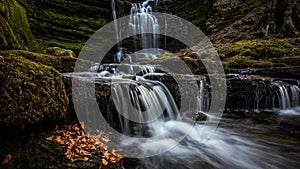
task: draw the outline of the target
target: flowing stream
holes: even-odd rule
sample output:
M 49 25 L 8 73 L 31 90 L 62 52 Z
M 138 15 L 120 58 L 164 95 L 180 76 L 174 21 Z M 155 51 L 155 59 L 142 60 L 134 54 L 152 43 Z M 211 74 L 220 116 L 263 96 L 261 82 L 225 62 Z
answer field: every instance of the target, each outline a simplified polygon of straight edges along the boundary
M 175 93 L 168 88 L 166 83 L 151 79 L 151 77 L 161 77 L 165 74 L 158 71 L 157 66 L 132 64 L 96 64 L 90 68 L 89 72 L 68 75 L 74 78 L 84 78 L 88 73 L 90 78 L 101 80 L 109 80 L 114 82 L 110 83 L 112 100 L 115 104 L 106 112 L 102 112 L 112 126 L 116 127 L 121 133 L 132 136 L 132 140 L 126 140 L 122 142 L 123 146 L 131 147 L 140 149 L 141 153 L 157 152 L 173 144 L 177 145 L 163 153 L 152 157 L 136 159 L 127 159 L 124 163 L 124 168 L 176 168 L 180 169 L 221 168 L 246 168 L 250 169 L 263 168 L 284 168 L 295 169 L 300 167 L 300 124 L 300 93 L 299 84 L 290 83 L 283 80 L 273 80 L 272 85 L 272 92 L 263 103 L 258 98 L 250 110 L 249 105 L 244 106 L 239 113 L 233 112 L 226 112 L 222 118 L 218 127 L 207 141 L 203 142 L 198 139 L 206 132 L 204 128 L 208 119 L 217 118 L 208 113 L 211 105 L 211 91 L 209 82 L 202 76 L 195 77 L 199 82 L 196 101 L 197 107 L 196 112 L 186 112 L 195 114 L 195 124 L 177 120 L 181 113 L 176 102 Z M 152 13 L 151 0 L 140 3 L 133 3 L 131 9 L 129 27 L 141 35 L 142 49 L 157 48 L 159 44 L 157 40 L 158 31 L 153 35 L 143 34 L 149 29 L 158 30 L 159 24 Z M 126 58 L 131 59 L 130 55 L 125 54 L 121 46 L 119 46 L 115 61 L 119 63 Z M 158 54 L 145 54 L 144 57 L 152 59 L 158 58 Z M 145 142 L 141 142 L 133 137 L 137 136 L 150 138 Z M 116 3 L 112 0 L 113 16 L 116 20 Z M 178 141 L 177 136 L 186 135 L 182 140 Z M 119 26 L 116 24 L 116 32 Z

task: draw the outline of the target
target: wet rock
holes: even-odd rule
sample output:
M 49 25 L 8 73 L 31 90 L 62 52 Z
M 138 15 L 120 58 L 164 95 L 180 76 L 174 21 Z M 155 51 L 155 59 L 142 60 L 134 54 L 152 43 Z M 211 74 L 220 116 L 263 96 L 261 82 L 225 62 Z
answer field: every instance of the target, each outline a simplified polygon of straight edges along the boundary
M 254 110 L 267 107 L 266 105 L 270 106 L 268 102 L 272 97 L 274 94 L 274 84 L 272 84 L 272 79 L 267 77 L 260 76 L 246 75 L 233 74 L 229 74 L 228 76 L 227 74 L 227 92 L 226 109 L 229 110 Z
M 235 73 L 247 75 L 254 75 L 259 76 L 259 75 L 263 76 L 267 76 L 275 78 L 284 78 L 299 79 L 300 77 L 300 66 L 292 66 L 288 67 L 276 67 L 260 68 L 256 68 L 238 69 L 226 68 L 225 71 L 227 73 Z

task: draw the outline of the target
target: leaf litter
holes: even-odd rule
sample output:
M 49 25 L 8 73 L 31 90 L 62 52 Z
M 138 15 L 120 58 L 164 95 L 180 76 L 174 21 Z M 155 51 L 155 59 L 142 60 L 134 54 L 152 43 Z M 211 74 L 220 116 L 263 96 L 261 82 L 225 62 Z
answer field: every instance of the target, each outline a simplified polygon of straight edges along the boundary
M 73 163 L 77 161 L 89 161 L 92 156 L 92 153 L 99 150 L 102 154 L 101 161 L 99 158 L 101 165 L 100 163 L 99 169 L 111 163 L 116 163 L 121 161 L 125 157 L 122 155 L 117 153 L 122 150 L 113 150 L 109 153 L 108 146 L 109 141 L 110 143 L 109 135 L 103 131 L 97 130 L 96 134 L 90 135 L 89 133 L 85 133 L 83 129 L 85 124 L 82 122 L 79 124 L 72 124 L 67 126 L 67 129 L 59 129 L 57 126 L 52 135 L 46 138 L 46 140 L 55 141 L 62 147 L 66 150 L 65 153 L 66 158 L 70 160 Z

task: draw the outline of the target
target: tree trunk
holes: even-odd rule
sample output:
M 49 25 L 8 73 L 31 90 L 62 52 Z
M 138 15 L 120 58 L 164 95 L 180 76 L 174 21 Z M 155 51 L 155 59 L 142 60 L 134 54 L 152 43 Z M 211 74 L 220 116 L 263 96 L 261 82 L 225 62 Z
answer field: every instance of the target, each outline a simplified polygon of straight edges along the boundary
M 295 8 L 299 5 L 299 0 L 273 0 L 275 1 L 274 4 L 276 5 L 274 9 L 275 9 L 274 16 L 276 29 L 276 33 L 277 33 L 288 36 L 294 36 L 299 34 L 299 30 L 295 27 L 295 22 L 293 19 L 293 12 Z

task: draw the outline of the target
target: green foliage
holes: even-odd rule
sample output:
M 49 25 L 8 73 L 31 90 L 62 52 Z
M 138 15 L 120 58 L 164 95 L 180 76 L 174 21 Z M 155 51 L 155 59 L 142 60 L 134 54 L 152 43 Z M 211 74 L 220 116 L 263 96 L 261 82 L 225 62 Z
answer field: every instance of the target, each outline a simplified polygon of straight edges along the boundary
M 61 74 L 51 67 L 36 63 L 19 56 L 12 56 L 4 56 L 0 62 L 1 95 L 0 96 L 0 123 L 1 127 L 9 127 L 26 128 L 34 125 L 43 124 L 47 124 L 51 122 L 64 119 L 66 114 L 66 110 L 68 103 L 68 98 L 67 98 Z

